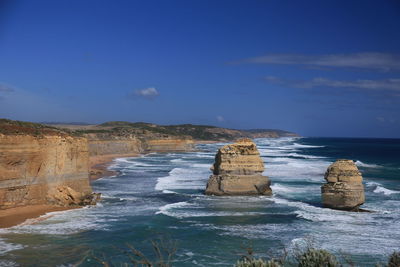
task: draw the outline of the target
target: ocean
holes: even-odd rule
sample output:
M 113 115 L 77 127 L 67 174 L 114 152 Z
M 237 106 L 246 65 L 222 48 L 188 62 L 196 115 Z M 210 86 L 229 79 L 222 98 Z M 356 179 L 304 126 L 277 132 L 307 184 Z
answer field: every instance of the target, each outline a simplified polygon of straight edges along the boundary
M 241 255 L 246 253 L 246 248 L 252 247 L 257 256 L 267 257 L 279 256 L 285 249 L 289 251 L 310 242 L 316 247 L 328 250 L 336 255 L 343 254 L 352 259 L 359 266 L 373 266 L 378 262 L 384 262 L 393 251 L 400 250 L 400 139 L 301 138 L 255 139 L 265 165 L 264 175 L 269 176 L 272 182 L 273 196 L 231 197 L 204 196 L 204 192 L 216 151 L 223 143 L 197 145 L 197 152 L 183 153 L 154 153 L 139 157 L 116 159 L 110 168 L 120 172 L 119 176 L 102 178 L 93 182 L 94 191 L 102 193 L 103 200 L 94 207 L 48 214 L 46 220 L 0 230 L 0 266 L 101 266 L 100 261 L 106 261 L 116 266 L 129 261 L 129 246 L 133 246 L 152 259 L 151 240 L 162 239 L 167 244 L 173 243 L 177 250 L 173 266 L 232 266 Z M 361 207 L 374 212 L 368 213 L 355 213 L 322 208 L 320 189 L 326 169 L 331 163 L 340 158 L 353 159 L 363 174 L 367 202 Z

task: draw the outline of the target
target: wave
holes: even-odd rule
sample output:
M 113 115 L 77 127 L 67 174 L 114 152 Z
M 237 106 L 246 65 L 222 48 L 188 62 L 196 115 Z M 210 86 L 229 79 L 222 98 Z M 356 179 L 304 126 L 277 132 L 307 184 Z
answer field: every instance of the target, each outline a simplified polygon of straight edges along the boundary
M 271 185 L 271 188 L 275 194 L 275 192 L 279 193 L 283 192 L 284 193 L 289 193 L 298 191 L 298 188 L 288 187 L 278 183 L 273 183 L 275 184 Z
M 295 144 L 294 142 L 293 147 L 300 148 L 322 148 L 326 146 L 307 145 L 296 143 Z
M 284 199 L 275 197 L 271 199 L 276 203 L 298 208 L 299 210 L 294 211 L 298 218 L 302 218 L 309 221 L 318 222 L 332 222 L 336 221 L 342 222 L 346 222 L 346 223 L 357 220 L 357 213 L 349 213 L 345 211 L 339 211 L 326 208 L 317 207 L 303 202 L 297 201 L 291 201 Z
M 168 204 L 163 206 L 158 209 L 160 210 L 155 213 L 158 214 L 162 214 L 170 216 L 169 214 L 170 214 L 169 210 L 173 209 L 186 207 L 191 205 L 193 205 L 187 202 L 178 202 L 176 203 Z
M 155 190 L 161 191 L 165 190 L 184 189 L 194 189 L 192 190 L 202 189 L 205 187 L 206 179 L 208 179 L 208 175 L 209 169 L 204 167 L 209 167 L 209 164 L 193 164 L 184 168 L 175 168 L 169 172 L 169 176 L 158 178 L 155 186 Z
M 381 186 L 377 186 L 375 190 L 372 192 L 377 193 L 382 193 L 386 195 L 396 194 L 400 193 L 399 191 L 397 191 L 391 190 Z
M 372 191 L 375 193 L 383 193 L 385 195 L 399 194 L 400 192 L 400 191 L 393 190 L 386 188 L 381 184 L 376 182 L 367 182 L 366 185 L 369 186 L 374 187 L 376 188 Z
M 172 159 L 171 162 L 174 163 L 182 163 L 187 162 L 185 160 L 181 158 L 176 158 L 178 159 Z
M 373 168 L 379 168 L 382 166 L 375 164 L 368 164 L 358 160 L 355 163 L 356 165 L 360 167 Z
M 319 156 L 306 155 L 295 153 L 291 153 L 287 154 L 288 156 L 297 157 L 298 157 L 306 159 L 323 159 L 327 157 Z
M 268 214 L 264 212 L 252 212 L 230 211 L 208 211 L 200 206 L 192 203 L 184 202 L 178 202 L 176 203 L 168 204 L 158 209 L 160 210 L 155 213 L 157 214 L 161 214 L 179 219 L 187 218 L 202 217 L 217 217 L 238 216 L 255 216 Z
M 30 219 L 19 225 L 4 229 L 0 229 L 0 233 L 35 234 L 69 235 L 89 230 L 98 229 L 106 230 L 106 225 L 101 225 L 107 221 L 106 216 L 98 216 L 90 212 L 91 209 L 95 209 L 95 207 L 84 207 L 79 209 L 62 211 L 50 212 L 37 218 Z
M 19 244 L 9 243 L 5 241 L 6 240 L 0 238 L 0 256 L 5 254 L 11 251 L 16 250 L 23 249 L 24 247 L 23 245 Z M 0 266 L 3 266 L 1 262 L 0 260 Z M 5 264 L 4 266 L 6 266 Z
M 325 173 L 327 167 L 329 166 L 330 162 L 322 159 L 317 159 L 311 160 L 295 158 L 283 157 L 276 157 L 272 158 L 264 158 L 266 169 L 264 173 L 265 175 L 269 176 L 274 180 L 278 179 L 282 179 L 282 181 L 320 181 L 322 182 L 324 173 Z

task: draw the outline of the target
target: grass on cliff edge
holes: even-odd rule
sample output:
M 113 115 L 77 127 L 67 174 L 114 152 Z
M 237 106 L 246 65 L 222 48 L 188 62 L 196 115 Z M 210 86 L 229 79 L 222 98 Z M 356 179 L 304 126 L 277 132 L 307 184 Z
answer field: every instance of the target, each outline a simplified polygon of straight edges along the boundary
M 6 135 L 31 135 L 35 136 L 50 135 L 60 135 L 62 136 L 71 135 L 71 132 L 53 127 L 37 123 L 28 122 L 11 120 L 5 119 L 0 119 L 0 133 Z

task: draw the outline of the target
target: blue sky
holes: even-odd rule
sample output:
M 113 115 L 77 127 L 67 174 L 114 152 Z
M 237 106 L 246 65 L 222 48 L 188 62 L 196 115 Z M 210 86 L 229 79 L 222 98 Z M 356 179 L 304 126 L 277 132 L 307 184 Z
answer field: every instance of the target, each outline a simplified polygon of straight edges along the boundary
M 0 117 L 31 121 L 53 121 L 98 123 L 112 120 L 143 121 L 164 124 L 192 123 L 213 125 L 231 128 L 278 128 L 296 132 L 306 136 L 400 137 L 400 1 L 210 1 L 124 1 L 82 0 L 0 0 Z

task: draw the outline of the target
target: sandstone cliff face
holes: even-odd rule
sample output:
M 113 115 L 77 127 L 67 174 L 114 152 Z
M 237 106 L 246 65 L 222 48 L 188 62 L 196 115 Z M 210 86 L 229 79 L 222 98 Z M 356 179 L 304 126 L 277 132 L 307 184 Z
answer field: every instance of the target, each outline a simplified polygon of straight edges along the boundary
M 73 137 L 66 135 L 45 135 L 35 136 L 27 134 L 16 134 L 8 135 L 0 134 L 0 209 L 35 204 L 48 204 L 58 187 L 62 186 L 66 186 L 83 195 L 90 195 L 92 191 L 89 184 L 88 173 L 88 147 L 86 138 Z
M 224 146 L 218 150 L 215 159 L 215 163 L 211 169 L 213 172 L 209 179 L 205 193 L 209 195 L 271 195 L 272 191 L 270 187 L 270 182 L 268 177 L 261 175 L 264 170 L 264 165 L 256 146 L 251 139 L 239 139 L 236 143 Z
M 364 187 L 362 183 L 362 176 L 354 162 L 351 160 L 340 159 L 329 166 L 325 174 L 325 180 L 328 182 L 321 187 L 323 205 L 330 208 L 348 210 L 358 210 L 359 206 L 365 202 Z
M 92 156 L 108 155 L 129 154 L 137 154 L 149 152 L 183 152 L 193 150 L 194 146 L 193 140 L 189 139 L 151 139 L 147 140 L 145 139 L 141 140 L 137 138 L 133 137 L 132 138 L 116 139 L 105 139 L 101 140 L 97 139 L 89 139 L 89 155 Z
M 123 154 L 139 154 L 145 152 L 145 147 L 143 142 L 135 138 L 130 139 L 120 140 L 89 140 L 89 155 L 92 156 L 104 155 Z
M 147 140 L 146 143 L 146 150 L 152 152 L 165 152 L 174 151 L 178 152 L 183 151 L 188 151 L 193 149 L 194 148 L 194 144 L 193 140 L 189 139 L 159 139 L 157 140 Z

